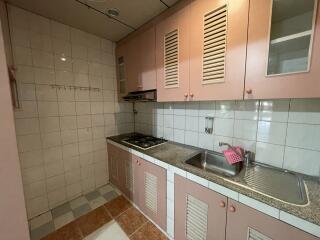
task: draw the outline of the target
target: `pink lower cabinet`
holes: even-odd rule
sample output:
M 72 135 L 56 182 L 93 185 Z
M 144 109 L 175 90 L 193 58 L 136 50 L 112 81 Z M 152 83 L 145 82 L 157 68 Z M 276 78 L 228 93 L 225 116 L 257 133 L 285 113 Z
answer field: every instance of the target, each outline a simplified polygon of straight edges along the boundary
M 138 192 L 139 190 L 139 199 L 137 204 L 142 211 L 160 227 L 165 230 L 166 228 L 166 215 L 167 211 L 166 198 L 167 189 L 166 184 L 166 170 L 156 165 L 139 158 L 136 164 L 138 167 L 137 173 L 138 177 L 136 184 L 135 185 Z
M 133 155 L 127 151 L 121 149 L 117 149 L 119 150 L 119 176 L 120 174 L 119 180 L 120 184 L 119 185 L 120 190 L 130 199 L 133 200 L 133 192 L 134 172 Z
M 285 223 L 271 217 L 235 201 L 229 199 L 228 206 L 226 236 L 226 240 L 283 240 L 315 240 L 320 238 L 315 237 Z
M 111 144 L 108 143 L 107 145 L 108 157 L 109 175 L 110 181 L 111 183 L 119 188 L 120 184 L 120 172 L 119 174 L 120 168 L 120 161 L 121 163 L 120 154 L 120 149 Z
M 130 199 L 135 202 L 137 191 L 134 191 L 134 184 L 137 174 L 135 174 L 137 166 L 134 165 L 135 160 L 137 157 L 126 151 L 111 144 L 108 144 L 108 154 L 109 172 L 110 182 L 114 185 L 125 195 Z
M 213 191 L 186 179 L 182 177 L 175 175 L 175 240 L 194 239 L 221 240 L 225 240 L 226 212 L 227 198 Z

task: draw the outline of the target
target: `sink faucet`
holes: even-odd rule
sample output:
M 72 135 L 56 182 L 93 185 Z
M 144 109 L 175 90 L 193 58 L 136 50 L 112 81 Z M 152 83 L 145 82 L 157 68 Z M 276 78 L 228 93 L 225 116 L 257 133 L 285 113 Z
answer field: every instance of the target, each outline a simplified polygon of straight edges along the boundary
M 207 164 L 207 156 L 208 152 L 206 149 L 204 153 L 204 158 L 202 160 L 201 165 L 205 168 Z
M 228 146 L 229 150 L 230 149 L 237 155 L 245 162 L 245 165 L 249 166 L 253 160 L 254 153 L 250 151 L 246 150 L 244 151 L 244 155 L 240 154 L 237 150 L 236 148 L 229 144 L 224 142 L 219 142 L 219 146 L 221 147 L 222 146 Z

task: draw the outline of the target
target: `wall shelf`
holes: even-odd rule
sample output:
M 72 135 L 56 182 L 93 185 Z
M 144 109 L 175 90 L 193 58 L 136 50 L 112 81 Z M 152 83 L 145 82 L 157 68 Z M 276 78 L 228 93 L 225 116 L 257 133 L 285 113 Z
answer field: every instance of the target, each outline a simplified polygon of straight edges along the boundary
M 308 36 L 311 36 L 312 32 L 312 30 L 308 30 L 308 31 L 301 32 L 299 33 L 293 34 L 286 36 L 274 39 L 270 41 L 270 44 L 273 45 L 280 43 L 286 42 L 292 40 Z

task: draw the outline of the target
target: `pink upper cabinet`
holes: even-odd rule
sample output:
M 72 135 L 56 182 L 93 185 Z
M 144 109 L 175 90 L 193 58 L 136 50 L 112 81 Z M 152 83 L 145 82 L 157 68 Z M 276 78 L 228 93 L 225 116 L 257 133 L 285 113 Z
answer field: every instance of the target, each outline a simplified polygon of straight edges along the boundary
M 129 92 L 145 90 L 156 89 L 156 77 L 155 54 L 155 29 L 156 28 L 152 27 L 132 37 L 125 42 L 120 44 L 116 49 L 117 73 L 117 80 L 119 96 L 125 95 Z
M 243 99 L 243 92 L 245 69 L 247 35 L 249 0 L 226 1 L 228 0 L 198 0 L 191 3 L 191 8 L 190 41 L 190 100 L 212 100 L 239 99 Z
M 126 84 L 128 92 L 131 92 L 140 90 L 141 86 L 140 75 L 141 57 L 140 48 L 139 50 L 140 41 L 139 36 L 135 36 L 126 43 L 127 47 L 127 51 L 126 72 Z
M 189 5 L 184 5 L 178 9 L 172 14 L 158 23 L 156 26 L 156 56 L 157 78 L 157 97 L 158 101 L 184 101 L 188 99 L 189 89 L 189 30 L 191 22 Z
M 151 27 L 145 31 L 140 34 L 139 39 L 141 59 L 140 64 L 141 62 L 140 75 L 140 82 L 139 89 L 144 90 L 156 89 L 156 79 L 155 46 L 155 27 Z
M 319 23 L 320 17 L 319 11 L 317 7 L 317 0 L 297 1 L 281 0 L 283 1 L 261 0 L 250 1 L 247 58 L 245 88 L 245 98 L 265 99 L 270 98 L 299 98 L 320 97 L 320 70 L 319 66 L 320 52 L 320 27 Z

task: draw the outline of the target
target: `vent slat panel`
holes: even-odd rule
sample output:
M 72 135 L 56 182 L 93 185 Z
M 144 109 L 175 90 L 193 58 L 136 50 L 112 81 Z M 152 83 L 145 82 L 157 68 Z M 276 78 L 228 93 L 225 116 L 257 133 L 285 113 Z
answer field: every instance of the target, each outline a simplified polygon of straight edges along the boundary
M 247 239 L 250 240 L 272 240 L 272 239 L 255 230 L 249 227 L 248 230 L 248 234 Z
M 133 178 L 132 163 L 131 161 L 127 160 L 126 163 L 126 185 L 128 189 L 132 192 L 133 190 L 133 180 L 134 182 Z
M 208 84 L 220 82 L 223 82 L 225 77 L 225 65 L 226 45 L 227 23 L 227 6 L 225 5 L 221 7 L 208 13 L 204 17 L 204 22 L 203 55 L 203 73 L 202 84 Z
M 165 87 L 168 88 L 178 87 L 179 83 L 178 76 L 178 63 L 179 65 L 178 57 L 179 53 L 178 44 L 178 30 L 175 30 L 165 35 L 164 50 L 165 48 L 164 57 L 164 61 L 165 81 Z
M 147 208 L 154 213 L 157 214 L 157 194 L 158 190 L 157 181 L 157 177 L 154 175 L 146 172 L 145 175 L 145 203 Z
M 197 199 L 191 195 L 187 195 L 187 203 L 186 230 L 186 234 L 187 240 L 206 240 L 207 238 L 207 232 L 208 210 L 208 205 L 205 203 Z

